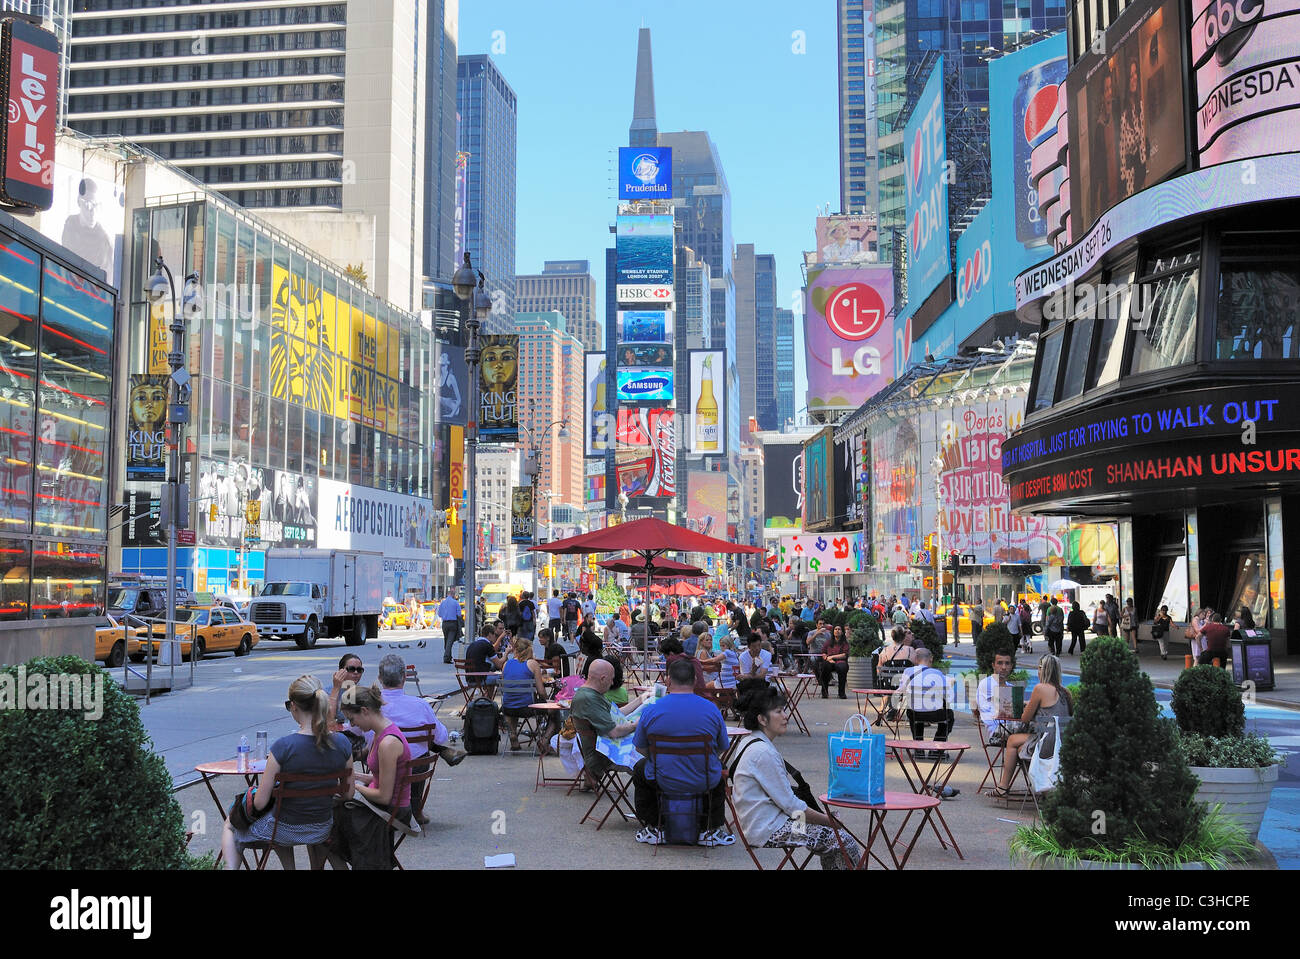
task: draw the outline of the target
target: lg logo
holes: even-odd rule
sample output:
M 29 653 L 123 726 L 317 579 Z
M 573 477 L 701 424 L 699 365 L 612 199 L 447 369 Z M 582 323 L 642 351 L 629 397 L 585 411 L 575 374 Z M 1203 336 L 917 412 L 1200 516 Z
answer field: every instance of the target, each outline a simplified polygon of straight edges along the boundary
M 864 340 L 872 336 L 881 325 L 885 314 L 883 299 L 874 288 L 864 283 L 854 282 L 841 286 L 834 291 L 826 306 L 826 320 L 832 331 L 840 338 L 853 341 Z

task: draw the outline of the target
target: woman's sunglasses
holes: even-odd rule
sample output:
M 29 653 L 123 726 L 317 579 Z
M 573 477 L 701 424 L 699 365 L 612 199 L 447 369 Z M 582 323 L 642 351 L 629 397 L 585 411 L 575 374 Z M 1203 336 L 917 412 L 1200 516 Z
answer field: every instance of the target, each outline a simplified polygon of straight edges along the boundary
M 364 667 L 356 666 L 348 666 L 344 667 L 347 672 L 356 674 L 360 674 L 364 672 Z

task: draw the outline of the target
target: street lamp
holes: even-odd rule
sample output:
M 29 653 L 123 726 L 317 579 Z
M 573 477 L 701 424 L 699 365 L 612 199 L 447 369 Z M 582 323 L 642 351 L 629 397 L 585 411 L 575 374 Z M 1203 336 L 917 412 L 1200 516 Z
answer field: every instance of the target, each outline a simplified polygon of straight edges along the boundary
M 540 472 L 538 434 L 549 438 L 550 430 L 558 425 L 561 427 L 557 435 L 560 440 L 567 440 L 570 436 L 567 426 L 567 418 L 548 423 L 544 428 L 531 428 L 521 424 L 521 428 L 528 434 L 529 448 L 525 461 L 525 472 L 532 476 L 532 501 L 534 513 L 532 543 L 534 547 L 539 545 L 539 526 L 537 520 Z M 535 603 L 538 598 L 538 564 L 540 553 L 533 550 L 532 559 L 532 592 Z M 534 422 L 535 401 L 529 398 L 529 421 Z
M 468 641 L 476 639 L 477 499 L 476 454 L 478 442 L 478 420 L 480 412 L 479 363 L 481 354 L 479 342 L 479 316 L 488 314 L 491 304 L 485 290 L 485 279 L 481 271 L 476 271 L 471 264 L 470 254 L 466 251 L 462 266 L 453 274 L 452 284 L 455 295 L 465 305 L 466 359 L 468 369 L 470 402 L 466 436 L 467 447 L 466 462 L 467 511 L 468 515 L 464 530 L 465 540 L 462 553 L 466 557 L 465 574 L 466 597 L 465 604 Z
M 167 532 L 167 606 L 166 639 L 170 657 L 175 637 L 177 528 L 188 528 L 188 485 L 181 482 L 181 454 L 185 425 L 189 422 L 190 376 L 186 368 L 186 335 L 188 323 L 201 320 L 203 313 L 203 295 L 197 272 L 186 275 L 179 308 L 173 275 L 160 254 L 155 261 L 156 270 L 144 288 L 150 310 L 164 305 L 169 297 L 172 307 L 171 323 L 172 347 L 167 359 L 172 372 L 169 378 L 168 422 L 171 432 L 168 472 L 161 501 Z M 151 660 L 148 672 L 151 677 Z

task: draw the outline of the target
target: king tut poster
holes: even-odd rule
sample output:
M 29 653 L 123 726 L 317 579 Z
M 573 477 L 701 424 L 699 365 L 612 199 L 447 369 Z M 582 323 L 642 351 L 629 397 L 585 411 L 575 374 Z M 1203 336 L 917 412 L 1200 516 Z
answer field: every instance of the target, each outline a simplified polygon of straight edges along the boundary
M 517 389 L 519 336 L 515 334 L 489 334 L 480 337 L 481 351 L 479 370 L 480 400 L 479 432 L 481 437 L 492 442 L 517 442 L 519 437 L 517 413 Z

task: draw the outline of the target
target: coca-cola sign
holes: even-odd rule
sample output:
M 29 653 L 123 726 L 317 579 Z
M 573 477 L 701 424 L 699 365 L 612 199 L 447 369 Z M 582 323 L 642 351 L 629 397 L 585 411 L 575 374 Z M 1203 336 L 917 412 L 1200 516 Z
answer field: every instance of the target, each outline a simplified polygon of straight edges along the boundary
M 53 178 L 59 74 L 58 43 L 54 35 L 25 21 L 8 19 L 0 22 L 0 82 L 7 93 L 7 115 L 0 143 L 1 162 L 0 201 L 38 210 L 48 210 L 53 201 Z
M 669 410 L 654 410 L 646 419 L 645 426 L 651 434 L 651 446 L 649 455 L 632 458 L 620 454 L 615 465 L 617 488 L 613 495 L 624 492 L 629 498 L 646 497 L 666 498 L 675 496 L 675 467 L 676 445 L 674 415 Z

